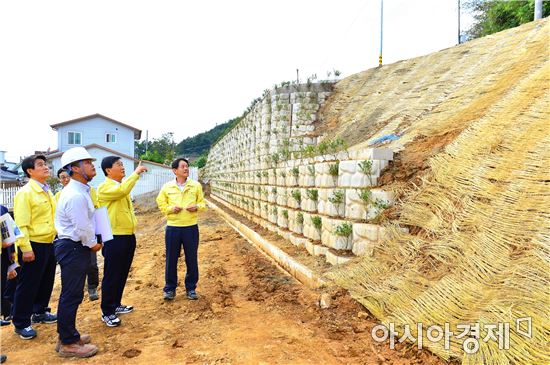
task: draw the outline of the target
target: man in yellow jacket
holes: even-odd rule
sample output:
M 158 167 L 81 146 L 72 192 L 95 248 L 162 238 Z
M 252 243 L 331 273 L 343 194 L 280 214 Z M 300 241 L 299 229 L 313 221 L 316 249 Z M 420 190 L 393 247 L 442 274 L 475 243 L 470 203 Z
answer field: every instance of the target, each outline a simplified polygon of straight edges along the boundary
M 197 222 L 198 212 L 206 209 L 202 188 L 199 182 L 188 179 L 189 173 L 189 162 L 183 158 L 179 158 L 172 162 L 171 166 L 176 178 L 163 186 L 156 199 L 158 207 L 167 218 L 167 225 L 165 234 L 166 256 L 164 300 L 171 300 L 175 298 L 177 283 L 177 262 L 183 245 L 186 266 L 185 285 L 188 299 L 195 300 L 199 298 L 195 291 L 199 277 L 197 251 L 198 253 L 199 233 Z
M 17 334 L 24 339 L 33 339 L 37 334 L 31 325 L 31 315 L 33 323 L 53 323 L 57 322 L 57 316 L 48 312 L 49 303 L 54 283 L 56 263 L 53 243 L 56 233 L 54 221 L 56 202 L 46 182 L 50 172 L 44 156 L 38 155 L 25 158 L 22 162 L 22 168 L 26 175 L 31 180 L 17 192 L 14 201 L 14 214 L 16 224 L 24 235 L 15 242 L 17 248 L 21 267 L 18 277 L 13 306 L 13 323 Z
M 140 163 L 132 174 L 123 182 L 122 180 L 125 176 L 125 169 L 121 158 L 117 156 L 107 156 L 102 160 L 101 167 L 106 177 L 105 181 L 98 186 L 98 199 L 100 206 L 106 206 L 107 208 L 113 234 L 113 239 L 105 243 L 102 251 L 104 258 L 104 272 L 102 282 L 101 309 L 103 322 L 110 327 L 120 326 L 121 322 L 117 315 L 133 312 L 133 307 L 121 304 L 121 300 L 136 247 L 136 240 L 135 233 L 137 221 L 130 196 L 131 191 L 141 175 L 147 168 Z

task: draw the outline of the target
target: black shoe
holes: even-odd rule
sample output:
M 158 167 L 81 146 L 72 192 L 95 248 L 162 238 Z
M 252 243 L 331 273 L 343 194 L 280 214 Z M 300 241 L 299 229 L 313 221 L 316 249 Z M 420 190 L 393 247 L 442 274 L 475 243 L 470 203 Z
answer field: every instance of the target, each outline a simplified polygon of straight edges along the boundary
M 88 291 L 90 301 L 94 301 L 99 299 L 99 294 L 98 296 L 97 289 L 95 288 L 89 288 Z
M 21 339 L 29 340 L 36 337 L 37 336 L 37 332 L 31 327 L 33 326 L 28 326 L 28 327 L 21 329 L 16 328 L 14 329 L 15 333 L 19 335 Z
M 116 327 L 121 325 L 121 320 L 115 315 L 117 314 L 107 315 L 103 315 L 102 313 L 101 320 L 109 327 Z
M 132 306 L 122 305 L 122 304 L 118 306 L 117 307 L 115 310 L 115 314 L 124 314 L 132 312 L 134 309 L 134 307 Z
M 199 298 L 195 290 L 190 290 L 188 291 L 187 291 L 186 295 L 189 300 L 198 300 Z
M 164 300 L 173 300 L 175 297 L 175 291 L 168 291 L 164 292 Z
M 0 322 L 0 326 L 4 326 L 12 324 L 11 323 L 11 321 L 9 320 L 1 319 Z
M 56 323 L 57 321 L 57 316 L 48 312 L 41 314 L 33 314 L 31 317 L 31 322 L 34 323 L 45 323 L 49 324 Z
M 7 356 L 2 354 L 1 356 L 0 354 L 0 363 L 3 363 L 7 360 Z

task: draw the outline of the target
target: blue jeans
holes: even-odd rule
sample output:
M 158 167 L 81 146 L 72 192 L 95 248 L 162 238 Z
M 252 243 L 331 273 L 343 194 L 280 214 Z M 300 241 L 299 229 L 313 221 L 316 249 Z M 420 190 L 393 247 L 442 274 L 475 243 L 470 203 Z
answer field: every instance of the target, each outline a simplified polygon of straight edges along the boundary
M 199 278 L 198 263 L 198 256 L 199 232 L 198 225 L 183 227 L 167 226 L 165 234 L 166 254 L 165 283 L 164 292 L 175 291 L 178 282 L 177 273 L 177 265 L 178 259 L 181 253 L 181 247 L 183 246 L 185 257 L 186 268 L 185 285 L 187 291 L 196 289 L 197 283 Z

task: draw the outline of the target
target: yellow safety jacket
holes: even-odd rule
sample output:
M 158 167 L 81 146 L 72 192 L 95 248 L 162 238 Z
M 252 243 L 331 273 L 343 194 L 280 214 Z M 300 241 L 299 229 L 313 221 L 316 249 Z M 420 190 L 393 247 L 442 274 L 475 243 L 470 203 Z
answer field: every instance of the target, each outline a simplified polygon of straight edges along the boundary
M 51 244 L 56 236 L 56 231 L 54 225 L 54 221 L 56 205 L 56 201 L 51 191 L 45 192 L 39 184 L 32 179 L 16 193 L 14 200 L 14 216 L 16 224 L 24 236 L 16 240 L 16 247 L 23 252 L 29 252 L 33 250 L 30 241 L 40 243 Z
M 133 173 L 126 179 L 121 184 L 107 177 L 98 187 L 97 194 L 99 205 L 107 207 L 113 235 L 127 235 L 134 234 L 136 229 L 137 223 L 132 202 L 129 194 L 140 177 L 137 173 Z
M 177 184 L 175 179 L 164 184 L 156 199 L 157 204 L 162 213 L 167 217 L 167 225 L 179 227 L 191 226 L 197 224 L 198 214 L 199 211 L 204 211 L 206 208 L 201 184 L 188 178 L 184 189 L 181 191 Z M 184 208 L 195 204 L 199 207 L 196 212 L 189 212 Z M 172 210 L 174 206 L 179 206 L 183 209 L 178 213 L 174 213 Z

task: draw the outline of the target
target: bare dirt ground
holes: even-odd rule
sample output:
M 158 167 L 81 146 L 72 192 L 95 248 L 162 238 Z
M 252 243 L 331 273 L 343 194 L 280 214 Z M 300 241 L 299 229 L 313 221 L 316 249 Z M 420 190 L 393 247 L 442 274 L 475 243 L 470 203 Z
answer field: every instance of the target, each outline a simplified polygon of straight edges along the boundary
M 307 288 L 276 267 L 212 211 L 204 213 L 199 222 L 201 238 L 199 256 L 201 276 L 197 290 L 201 297 L 198 301 L 187 301 L 182 290 L 184 267 L 179 267 L 180 284 L 176 299 L 172 302 L 165 302 L 161 296 L 164 282 L 164 245 L 163 218 L 154 210 L 139 213 L 140 228 L 136 253 L 122 303 L 136 306 L 135 312 L 121 316 L 122 326 L 108 329 L 100 320 L 99 301 L 90 302 L 86 296 L 78 311 L 77 326 L 80 331 L 91 334 L 93 342 L 99 346 L 100 352 L 92 358 L 83 360 L 59 358 L 54 351 L 57 335 L 55 325 L 35 324 L 39 337 L 26 342 L 14 334 L 12 326 L 1 327 L 2 353 L 8 355 L 8 364 L 43 364 L 66 363 L 113 364 L 377 364 L 439 364 L 443 362 L 426 351 L 419 351 L 411 344 L 401 345 L 395 350 L 390 350 L 387 344 L 378 344 L 371 339 L 370 331 L 377 322 L 343 290 L 331 290 L 332 304 L 328 309 L 319 309 L 317 302 L 321 293 Z M 60 289 L 58 276 L 51 303 L 55 312 Z

